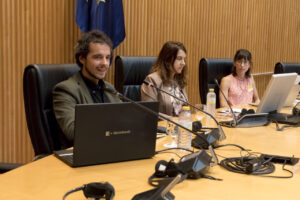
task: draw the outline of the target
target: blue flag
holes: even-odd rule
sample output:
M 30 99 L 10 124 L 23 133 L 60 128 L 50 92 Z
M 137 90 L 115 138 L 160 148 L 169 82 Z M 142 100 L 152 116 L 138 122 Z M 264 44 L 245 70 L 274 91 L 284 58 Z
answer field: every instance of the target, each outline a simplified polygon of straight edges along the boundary
M 77 0 L 76 3 L 75 14 L 76 22 L 81 30 L 83 32 L 87 32 L 91 30 L 96 30 L 94 29 L 100 30 L 106 33 L 111 39 L 113 43 L 113 48 L 117 47 L 125 38 L 125 27 L 124 20 L 123 7 L 122 0 Z

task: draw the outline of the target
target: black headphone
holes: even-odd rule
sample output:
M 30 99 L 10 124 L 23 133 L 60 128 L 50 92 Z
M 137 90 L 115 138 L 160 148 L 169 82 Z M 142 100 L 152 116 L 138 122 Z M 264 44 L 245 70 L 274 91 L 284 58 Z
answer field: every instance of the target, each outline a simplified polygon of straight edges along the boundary
M 178 164 L 174 162 L 174 159 L 172 159 L 168 162 L 164 160 L 162 160 L 158 161 L 155 166 L 155 173 L 148 178 L 148 183 L 153 186 L 157 187 L 169 184 L 180 172 L 182 174 L 181 181 L 180 179 L 179 183 L 186 179 L 186 178 L 191 179 L 198 179 L 204 177 L 203 174 L 204 174 L 208 171 L 209 167 L 210 166 L 205 167 L 202 171 L 196 172 L 191 171 L 186 173 L 182 172 L 185 170 L 181 170 Z M 185 163 L 184 167 L 187 167 L 186 164 L 188 165 L 191 163 Z
M 199 149 L 208 149 L 208 145 L 209 146 L 204 140 L 208 141 L 208 139 L 209 135 L 215 137 L 219 137 L 218 133 L 216 132 L 214 128 L 204 128 L 207 129 L 211 129 L 211 132 L 207 133 L 205 133 L 204 129 L 203 129 L 201 121 L 193 121 L 192 124 L 192 131 L 194 132 L 198 132 L 198 134 L 202 136 L 199 136 L 195 137 L 192 141 L 192 147 Z
M 296 116 L 300 116 L 300 109 L 297 108 L 297 106 L 298 106 L 300 102 L 299 102 L 293 107 L 292 112 L 292 114 Z
M 155 166 L 155 173 L 148 178 L 148 183 L 153 186 L 156 187 L 158 187 L 170 183 L 173 179 L 175 177 L 181 172 L 178 166 L 174 161 L 174 159 L 172 159 L 168 162 L 164 160 L 162 160 L 158 161 Z M 187 176 L 182 176 L 185 178 L 182 178 L 180 182 L 182 182 L 186 177 Z
M 93 198 L 97 200 L 98 200 L 105 197 L 106 200 L 112 200 L 115 194 L 114 187 L 110 184 L 107 182 L 103 183 L 99 182 L 93 182 L 76 188 L 69 191 L 63 196 L 63 200 L 70 194 L 77 191 L 82 190 L 86 198 Z
M 255 113 L 254 109 L 248 109 L 248 110 L 244 108 L 240 111 L 242 112 L 238 115 L 238 117 L 236 118 L 241 119 L 244 115 L 249 114 L 255 114 Z
M 201 131 L 202 127 L 202 125 L 201 121 L 195 121 L 193 122 L 192 123 L 192 129 L 194 132 L 198 132 Z

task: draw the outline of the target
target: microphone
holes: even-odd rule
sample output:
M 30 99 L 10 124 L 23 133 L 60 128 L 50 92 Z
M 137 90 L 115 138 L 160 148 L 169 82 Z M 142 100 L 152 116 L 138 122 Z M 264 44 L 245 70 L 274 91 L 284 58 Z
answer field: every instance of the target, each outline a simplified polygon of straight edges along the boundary
M 230 124 L 233 128 L 234 127 L 237 125 L 237 121 L 236 117 L 228 100 L 220 87 L 220 86 L 217 79 L 215 78 L 214 80 L 221 93 L 225 100 L 227 104 L 228 105 L 231 112 L 233 116 L 233 122 L 234 123 Z
M 138 194 L 133 197 L 132 200 L 153 200 L 151 199 L 160 200 L 173 200 L 175 197 L 170 191 L 175 185 L 183 181 L 187 178 L 196 179 L 200 178 L 202 173 L 207 169 L 211 161 L 211 157 L 203 150 L 187 155 L 183 156 L 177 164 L 172 159 L 168 162 L 164 160 L 158 161 L 155 167 L 155 173 L 149 179 L 149 183 L 153 186 L 157 186 L 157 188 L 146 191 Z M 158 180 L 157 178 L 162 179 Z
M 198 108 L 191 104 L 186 101 L 183 100 L 172 94 L 161 89 L 146 81 L 144 81 L 142 82 L 148 86 L 155 88 L 155 89 L 168 95 L 171 96 L 176 99 L 182 102 L 199 111 L 203 113 L 204 113 L 209 116 L 214 120 L 218 127 L 218 132 L 219 138 L 217 138 L 221 141 L 227 138 L 226 137 L 226 136 L 221 126 L 218 121 L 217 121 L 215 117 L 214 117 L 209 113 Z
M 135 105 L 145 111 L 154 115 L 158 116 L 163 119 L 170 122 L 183 129 L 197 136 L 197 138 L 201 138 L 200 139 L 203 143 L 209 147 L 209 150 L 212 155 L 213 159 L 211 166 L 214 166 L 219 163 L 218 162 L 217 157 L 211 145 L 213 143 L 203 138 L 203 135 L 199 134 L 196 132 L 187 128 L 176 122 L 172 120 L 171 120 L 167 117 L 166 117 L 159 113 L 154 111 L 149 108 L 137 103 L 134 101 L 126 97 L 120 93 L 113 89 L 104 87 L 104 90 L 110 93 L 119 97 L 119 98 L 131 103 Z
M 184 178 L 183 174 L 179 173 L 178 172 L 177 176 L 172 179 L 171 180 L 169 184 L 161 186 L 154 189 L 149 190 L 135 195 L 132 199 L 133 200 L 154 200 L 152 199 L 159 200 L 174 200 L 175 198 L 175 197 L 170 191 L 172 188 Z
M 236 117 L 228 100 L 220 87 L 220 86 L 217 79 L 215 78 L 214 80 L 219 89 L 227 104 L 233 116 L 233 120 L 231 121 L 221 121 L 220 124 L 221 124 L 228 127 L 233 127 L 246 128 L 250 127 L 263 126 L 268 124 L 269 122 L 267 116 L 269 115 L 266 113 L 262 113 L 256 114 L 253 109 L 245 110 L 247 109 L 242 109 L 242 114 L 241 112 L 238 118 L 238 120 Z
M 208 145 L 210 145 L 201 135 L 196 132 L 189 129 L 172 120 L 169 119 L 169 118 L 162 115 L 161 114 L 154 111 L 149 108 L 139 104 L 132 100 L 126 97 L 120 93 L 113 89 L 109 88 L 104 88 L 104 90 L 110 93 L 119 97 L 119 98 L 131 103 L 135 105 L 143 110 L 148 111 L 146 112 L 150 113 L 154 115 L 158 115 L 161 118 L 168 121 L 185 130 L 192 133 L 197 136 L 201 137 L 203 141 L 204 142 Z

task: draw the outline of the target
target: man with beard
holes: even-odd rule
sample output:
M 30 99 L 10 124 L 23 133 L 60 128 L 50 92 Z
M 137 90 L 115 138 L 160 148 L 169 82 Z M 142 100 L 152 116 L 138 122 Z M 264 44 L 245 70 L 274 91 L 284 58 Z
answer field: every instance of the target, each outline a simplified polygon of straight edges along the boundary
M 83 35 L 78 41 L 75 48 L 75 53 L 76 63 L 80 66 L 81 70 L 68 79 L 56 85 L 53 90 L 53 106 L 56 119 L 61 129 L 69 141 L 73 144 L 74 134 L 75 108 L 76 104 L 106 103 L 111 102 L 122 102 L 119 98 L 105 91 L 104 88 L 115 89 L 112 85 L 105 81 L 104 78 L 110 66 L 110 62 L 112 54 L 112 42 L 106 34 L 100 31 L 94 30 Z

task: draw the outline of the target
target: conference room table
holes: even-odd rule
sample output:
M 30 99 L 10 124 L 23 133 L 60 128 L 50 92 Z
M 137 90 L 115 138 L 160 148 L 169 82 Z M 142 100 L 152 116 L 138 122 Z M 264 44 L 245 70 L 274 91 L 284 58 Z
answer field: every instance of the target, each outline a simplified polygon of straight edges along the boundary
M 52 155 L 30 163 L 4 174 L 0 175 L 0 200 L 32 200 L 39 199 L 48 200 L 61 199 L 67 191 L 91 182 L 109 182 L 115 188 L 115 195 L 114 199 L 120 199 L 124 200 L 131 199 L 135 194 L 143 192 L 154 188 L 148 184 L 148 177 L 154 173 L 155 164 L 160 160 L 164 160 L 168 161 L 173 157 L 177 162 L 184 152 L 177 150 L 156 154 L 153 158 L 138 160 L 106 164 L 75 168 L 70 167 Z M 220 199 L 225 200 L 246 199 L 270 199 L 274 200 L 293 199 L 300 199 L 300 191 L 297 190 L 300 186 L 300 168 L 299 163 L 293 166 L 286 165 L 285 168 L 293 171 L 295 175 L 291 178 L 275 178 L 235 173 L 228 171 L 219 165 L 209 168 L 205 174 L 222 180 L 220 181 L 203 178 L 195 180 L 185 180 L 177 185 L 170 191 L 175 195 L 175 199 L 198 199 L 213 200 Z M 300 157 L 300 128 L 295 127 L 287 128 L 283 131 L 277 131 L 274 122 L 267 126 L 248 128 L 223 128 L 227 138 L 220 144 L 236 144 L 252 151 L 249 152 L 258 152 L 275 155 Z M 226 146 L 215 150 L 220 161 L 225 157 L 236 157 L 242 154 L 240 149 L 233 146 Z M 156 149 L 159 150 L 166 148 L 163 145 L 170 142 L 170 135 L 157 139 Z M 282 169 L 282 164 L 275 164 L 276 168 L 274 172 L 269 175 L 278 176 L 289 176 L 290 174 Z M 77 200 L 85 199 L 82 191 L 68 195 L 67 200 Z

